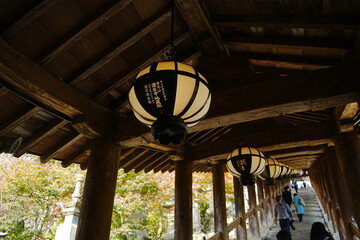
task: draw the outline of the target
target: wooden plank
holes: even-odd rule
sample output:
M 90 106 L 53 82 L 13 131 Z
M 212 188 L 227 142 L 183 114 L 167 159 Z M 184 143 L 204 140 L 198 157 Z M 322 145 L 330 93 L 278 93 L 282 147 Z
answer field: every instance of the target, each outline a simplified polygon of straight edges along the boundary
M 135 35 L 126 38 L 127 40 L 118 46 L 112 49 L 97 61 L 86 69 L 85 71 L 80 74 L 80 75 L 69 81 L 69 84 L 74 85 L 85 79 L 91 75 L 123 52 L 124 51 L 138 41 L 152 30 L 161 24 L 168 19 L 171 15 L 171 11 L 167 11 L 159 17 L 157 17 L 150 23 L 142 27 Z
M 213 236 L 212 236 L 208 239 L 210 240 L 222 240 L 222 233 L 220 232 L 215 233 Z
M 2 38 L 5 39 L 9 39 L 15 35 L 25 27 L 30 24 L 34 21 L 41 16 L 57 3 L 60 0 L 42 0 L 36 7 L 30 11 L 25 15 L 14 23 L 14 24 L 1 34 Z
M 39 61 L 41 65 L 46 65 L 49 63 L 60 54 L 68 49 L 83 38 L 85 36 L 91 32 L 98 28 L 112 17 L 118 13 L 132 2 L 134 0 L 123 0 L 118 2 L 117 2 L 101 12 L 86 23 L 74 30 L 72 32 L 71 36 L 70 36 L 58 43 L 56 45 L 53 49 L 51 49 L 47 55 L 42 57 L 40 61 Z M 49 2 L 57 2 L 51 0 Z
M 75 132 L 61 140 L 60 142 L 53 146 L 48 149 L 40 158 L 41 163 L 45 163 L 52 159 L 54 157 L 61 152 L 83 137 L 82 135 L 77 132 Z
M 54 76 L 29 59 L 18 52 L 4 41 L 0 39 L 0 52 L 2 53 L 0 57 L 0 77 L 8 83 L 26 95 L 39 101 L 49 107 L 72 118 L 81 114 L 86 114 L 95 119 L 99 125 L 105 128 L 103 120 L 110 112 L 108 109 L 94 101 L 88 97 L 80 93 L 75 89 L 54 77 Z
M 0 124 L 0 134 L 6 131 L 12 130 L 13 129 L 21 123 L 31 118 L 34 114 L 35 113 L 40 110 L 40 108 L 32 106 L 27 106 L 26 108 L 12 116 L 5 121 Z
M 357 102 L 360 98 L 360 85 L 356 83 L 358 78 L 351 68 L 343 67 L 336 67 L 319 70 L 306 72 L 293 76 L 273 79 L 244 85 L 234 86 L 230 89 L 226 89 L 212 94 L 212 103 L 209 111 L 206 117 L 195 126 L 189 129 L 189 133 L 223 126 L 260 119 L 268 118 L 306 111 L 316 111 L 352 102 Z M 149 132 L 149 130 L 139 124 L 137 120 L 133 116 L 121 120 L 124 127 L 120 125 L 117 140 L 125 146 L 139 143 L 140 138 L 136 139 L 137 136 Z M 125 141 L 128 131 L 133 133 L 129 142 Z
M 317 155 L 322 153 L 325 151 L 325 147 L 323 146 L 319 146 L 317 147 L 303 147 L 299 148 L 287 149 L 279 151 L 267 152 L 267 155 L 271 156 L 271 157 L 276 159 L 279 158 L 283 158 L 296 156 L 303 155 Z
M 58 119 L 56 119 L 40 130 L 35 133 L 29 138 L 24 141 L 23 142 L 20 147 L 14 154 L 15 157 L 19 157 L 21 156 L 30 150 L 35 146 L 40 143 L 43 139 L 51 135 L 66 124 L 67 124 L 67 121 Z
M 143 69 L 148 66 L 155 61 L 169 50 L 171 44 L 167 44 L 164 46 L 159 50 L 155 52 L 148 58 L 143 61 L 139 62 L 139 65 L 132 67 L 132 70 L 125 75 L 118 76 L 112 79 L 94 95 L 96 100 L 99 100 L 106 96 L 109 92 L 123 84 L 125 82 L 132 78 L 137 74 Z M 187 31 L 175 38 L 175 42 L 174 40 L 175 45 L 179 44 L 181 42 L 191 36 L 191 31 Z M 114 110 L 118 110 L 120 106 L 119 107 Z
M 209 22 L 198 0 L 175 0 L 175 3 L 185 21 L 186 21 L 188 26 L 200 45 L 201 50 L 208 55 L 213 55 L 223 50 L 223 47 L 221 42 L 214 31 Z
M 350 226 L 353 232 L 356 237 L 360 238 L 360 230 L 356 227 L 354 223 L 350 222 Z
M 286 16 L 276 16 L 274 15 L 270 16 L 248 15 L 238 15 L 228 16 L 212 15 L 212 20 L 216 26 L 225 27 L 252 27 L 275 28 L 302 28 L 306 29 L 337 30 L 351 30 L 356 31 L 358 28 L 358 24 L 359 20 L 358 16 L 305 16 L 296 16 L 292 15 Z

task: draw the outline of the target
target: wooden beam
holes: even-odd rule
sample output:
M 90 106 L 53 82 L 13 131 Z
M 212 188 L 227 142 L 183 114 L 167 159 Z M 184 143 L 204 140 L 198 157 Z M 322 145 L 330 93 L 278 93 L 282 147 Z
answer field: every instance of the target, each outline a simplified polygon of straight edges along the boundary
M 143 69 L 148 66 L 155 61 L 169 50 L 170 46 L 170 44 L 165 44 L 160 50 L 154 51 L 154 53 L 149 57 L 140 61 L 138 65 L 134 66 L 131 67 L 131 71 L 126 73 L 119 76 L 117 76 L 112 79 L 103 87 L 96 93 L 94 95 L 94 99 L 99 100 L 106 96 L 109 92 L 123 84 L 127 81 L 132 78 L 137 74 Z M 191 32 L 190 31 L 186 31 L 179 36 L 175 36 L 175 39 L 174 44 L 176 45 L 191 36 Z M 120 106 L 122 105 L 118 106 L 115 110 L 119 110 Z
M 0 97 L 1 97 L 7 93 L 10 92 L 4 87 L 0 86 Z
M 14 23 L 14 24 L 1 34 L 1 37 L 5 39 L 9 39 L 15 35 L 22 29 L 34 21 L 44 13 L 46 12 L 58 2 L 60 0 L 43 0 L 34 8 Z
M 34 114 L 36 112 L 40 110 L 40 108 L 32 106 L 27 106 L 26 108 L 12 116 L 8 119 L 0 124 L 0 134 L 6 131 L 7 131 L 11 130 L 17 126 L 21 123 L 31 118 Z
M 296 16 L 292 15 L 286 16 L 279 16 L 271 15 L 273 16 L 245 15 L 222 16 L 220 15 L 212 15 L 212 20 L 216 26 L 225 27 L 252 27 L 275 28 L 297 28 L 329 30 L 337 30 L 335 31 L 344 30 L 357 30 L 359 21 L 360 20 L 358 16 L 308 16 Z
M 316 147 L 306 147 L 287 149 L 279 151 L 267 152 L 267 155 L 271 156 L 271 157 L 276 159 L 280 158 L 293 157 L 301 155 L 317 155 L 322 153 L 325 151 L 324 146 L 320 146 Z
M 138 41 L 152 30 L 161 24 L 171 16 L 171 11 L 167 11 L 160 16 L 157 16 L 153 21 L 139 29 L 135 35 L 126 38 L 127 40 L 109 51 L 102 57 L 97 61 L 90 66 L 83 72 L 78 76 L 69 81 L 69 84 L 74 85 L 80 82 L 88 77 L 98 70 L 113 59 L 119 55 L 128 48 Z
M 66 124 L 67 124 L 67 121 L 58 119 L 56 119 L 40 130 L 35 133 L 29 138 L 25 140 L 24 140 L 19 149 L 15 152 L 14 156 L 16 157 L 20 157 L 21 156 L 32 149 L 32 148 L 38 144 L 45 138 L 51 135 Z
M 245 204 L 244 191 L 243 186 L 241 182 L 238 177 L 233 176 L 234 197 L 235 207 L 235 217 L 242 220 L 239 225 L 236 229 L 236 233 L 237 239 L 242 239 L 247 240 L 247 230 L 245 216 Z
M 236 86 L 212 94 L 212 101 L 208 115 L 195 126 L 189 129 L 189 132 L 193 132 L 250 121 L 306 111 L 316 111 L 360 100 L 360 87 L 358 82 L 358 78 L 352 68 L 342 67 L 334 67 L 320 70 L 304 72 L 294 76 L 279 78 Z M 120 119 L 117 141 L 126 146 L 136 145 L 144 140 L 137 137 L 150 132 L 146 127 L 142 127 L 134 117 Z M 125 141 L 129 136 L 126 132 L 131 133 L 131 139 Z
M 159 153 L 157 152 L 152 152 L 145 157 L 141 159 L 141 162 L 140 160 L 136 161 L 133 162 L 128 165 L 124 168 L 124 172 L 126 173 L 134 169 L 138 169 L 136 168 L 144 162 L 148 162 L 147 161 L 152 158 L 157 154 Z
M 333 136 L 329 132 L 327 127 L 323 125 L 318 126 L 306 125 L 307 126 L 296 127 L 290 126 L 277 129 L 271 129 L 254 133 L 250 133 L 246 134 L 246 144 L 252 146 L 256 147 L 261 151 L 265 153 L 277 149 L 295 148 L 301 146 L 313 146 L 319 144 L 324 144 L 332 141 Z M 235 149 L 238 145 L 239 137 L 233 137 L 225 138 L 225 137 L 219 140 L 208 143 L 204 143 L 200 145 L 191 147 L 191 158 L 193 161 L 208 160 L 208 159 L 212 161 L 226 158 L 229 153 Z
M 223 50 L 223 46 L 209 22 L 198 0 L 175 0 L 175 3 L 185 21 L 186 21 L 188 26 L 200 45 L 201 51 L 207 55 L 214 55 Z
M 83 137 L 82 135 L 76 132 L 74 132 L 60 141 L 60 142 L 51 147 L 40 157 L 41 163 L 46 163 L 62 151 L 69 147 L 70 146 L 75 142 L 79 140 L 79 139 Z
M 141 163 L 141 166 L 140 166 L 135 169 L 135 173 L 137 173 L 145 169 L 145 167 L 147 167 L 152 164 L 159 163 L 157 162 L 161 162 L 165 159 L 168 158 L 164 153 L 160 153 L 160 151 L 156 156 L 149 159 L 148 160 Z M 153 169 L 147 168 L 150 169 L 149 171 Z
M 72 118 L 73 117 L 83 114 L 93 116 L 91 117 L 103 118 L 109 114 L 109 110 L 97 103 L 93 101 L 88 97 L 80 93 L 75 89 L 54 77 L 54 76 L 29 59 L 18 52 L 3 40 L 0 40 L 0 52 L 2 53 L 0 57 L 0 77 L 15 88 L 30 97 L 36 99 L 47 106 L 60 112 Z
M 49 50 L 47 54 L 41 58 L 40 63 L 42 65 L 46 65 L 49 63 L 60 54 L 68 49 L 83 38 L 85 36 L 98 28 L 112 17 L 118 13 L 132 2 L 134 0 L 123 0 L 109 6 L 108 6 L 106 10 L 103 10 L 94 17 L 84 24 L 76 29 L 72 31 L 72 35 L 66 38 L 67 39 L 62 39 L 56 46 Z M 55 1 L 50 1 L 51 2 L 57 2 Z
M 345 41 L 347 40 L 339 41 L 321 40 L 298 38 L 291 38 L 269 37 L 258 37 L 238 35 L 231 33 L 233 34 L 223 35 L 223 40 L 230 50 L 234 47 L 260 47 L 279 48 L 283 48 L 314 49 L 322 49 L 327 50 L 336 49 L 341 50 L 344 54 L 353 47 L 352 41 Z

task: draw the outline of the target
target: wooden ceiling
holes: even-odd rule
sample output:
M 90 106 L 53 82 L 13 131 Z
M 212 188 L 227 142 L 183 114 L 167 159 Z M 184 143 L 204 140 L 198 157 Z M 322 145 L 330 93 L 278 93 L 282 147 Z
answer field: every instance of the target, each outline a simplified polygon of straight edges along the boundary
M 190 128 L 186 143 L 179 146 L 162 146 L 154 141 L 148 128 L 140 124 L 133 115 L 127 99 L 127 94 L 137 72 L 155 61 L 167 60 L 166 53 L 170 47 L 172 0 L 46 0 L 42 1 L 26 0 L 3 0 L 0 6 L 0 135 L 2 139 L 23 137 L 23 142 L 13 155 L 20 156 L 26 152 L 37 154 L 44 163 L 52 159 L 61 160 L 63 167 L 76 163 L 86 170 L 90 154 L 90 140 L 106 133 L 109 119 L 117 124 L 113 130 L 116 141 L 124 148 L 119 159 L 121 168 L 127 171 L 174 171 L 174 162 L 182 157 L 184 151 L 189 152 L 189 158 L 194 162 L 193 171 L 199 172 L 210 171 L 212 163 L 224 160 L 229 153 L 241 143 L 257 147 L 267 155 L 298 169 L 307 169 L 318 159 L 328 146 L 332 146 L 337 122 L 343 131 L 353 130 L 351 119 L 357 110 L 349 104 L 358 102 L 360 95 L 358 56 L 360 52 L 359 24 L 360 20 L 360 2 L 347 0 L 343 1 L 317 0 L 247 0 L 243 1 L 225 0 L 175 0 L 175 14 L 174 41 L 177 47 L 176 60 L 195 66 L 208 79 L 212 92 L 212 103 L 208 114 L 197 126 Z

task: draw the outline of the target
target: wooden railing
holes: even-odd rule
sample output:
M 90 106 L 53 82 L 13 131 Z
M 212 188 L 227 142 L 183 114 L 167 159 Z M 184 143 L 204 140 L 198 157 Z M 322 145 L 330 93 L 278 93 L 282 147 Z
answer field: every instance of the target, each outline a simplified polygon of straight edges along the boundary
M 357 238 L 360 238 L 360 230 L 356 227 L 354 223 L 350 222 L 350 226 L 353 233 Z

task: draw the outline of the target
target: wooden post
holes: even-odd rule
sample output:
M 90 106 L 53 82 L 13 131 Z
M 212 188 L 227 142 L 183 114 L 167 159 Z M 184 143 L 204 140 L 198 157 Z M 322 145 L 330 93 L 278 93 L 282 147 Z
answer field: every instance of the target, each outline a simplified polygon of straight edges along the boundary
M 214 205 L 214 209 L 215 233 L 220 232 L 222 233 L 222 240 L 228 240 L 228 235 L 226 229 L 227 225 L 226 216 L 227 218 L 226 209 L 225 186 L 224 171 L 224 167 L 222 163 L 218 163 L 213 165 L 213 173 L 212 171 L 213 178 L 213 183 Z
M 77 240 L 90 240 L 109 239 L 112 214 L 118 170 L 118 165 L 121 152 L 120 147 L 107 138 L 100 138 L 92 141 L 91 148 L 91 154 L 88 166 L 81 206 L 80 214 L 76 237 Z
M 193 240 L 193 233 L 192 202 L 192 165 L 191 161 L 181 160 L 175 162 L 175 240 L 182 240 L 186 239 Z
M 260 214 L 260 221 L 261 225 L 266 226 L 268 225 L 266 215 L 266 208 L 267 204 L 266 200 L 264 196 L 264 181 L 260 179 L 258 179 L 257 182 L 257 193 L 259 201 L 261 204 L 261 206 L 259 210 Z
M 245 208 L 244 191 L 243 186 L 238 177 L 233 177 L 234 192 L 235 204 L 235 218 L 242 218 L 240 224 L 241 225 L 236 228 L 236 232 L 237 240 L 247 240 L 246 217 L 245 219 Z
M 254 214 L 249 217 L 249 224 L 250 232 L 251 232 L 253 236 L 251 237 L 260 237 L 260 232 L 259 219 L 257 206 L 256 199 L 255 185 L 247 186 L 249 198 L 249 205 L 250 209 L 254 209 Z
M 358 134 L 354 132 L 347 132 L 345 133 L 338 133 L 335 137 L 335 144 L 336 152 L 340 161 L 340 168 L 342 173 L 345 180 L 346 185 L 349 191 L 350 203 L 352 207 L 353 213 L 356 223 L 360 226 L 360 206 L 359 202 L 360 190 L 359 184 L 360 180 L 360 147 L 358 138 Z

